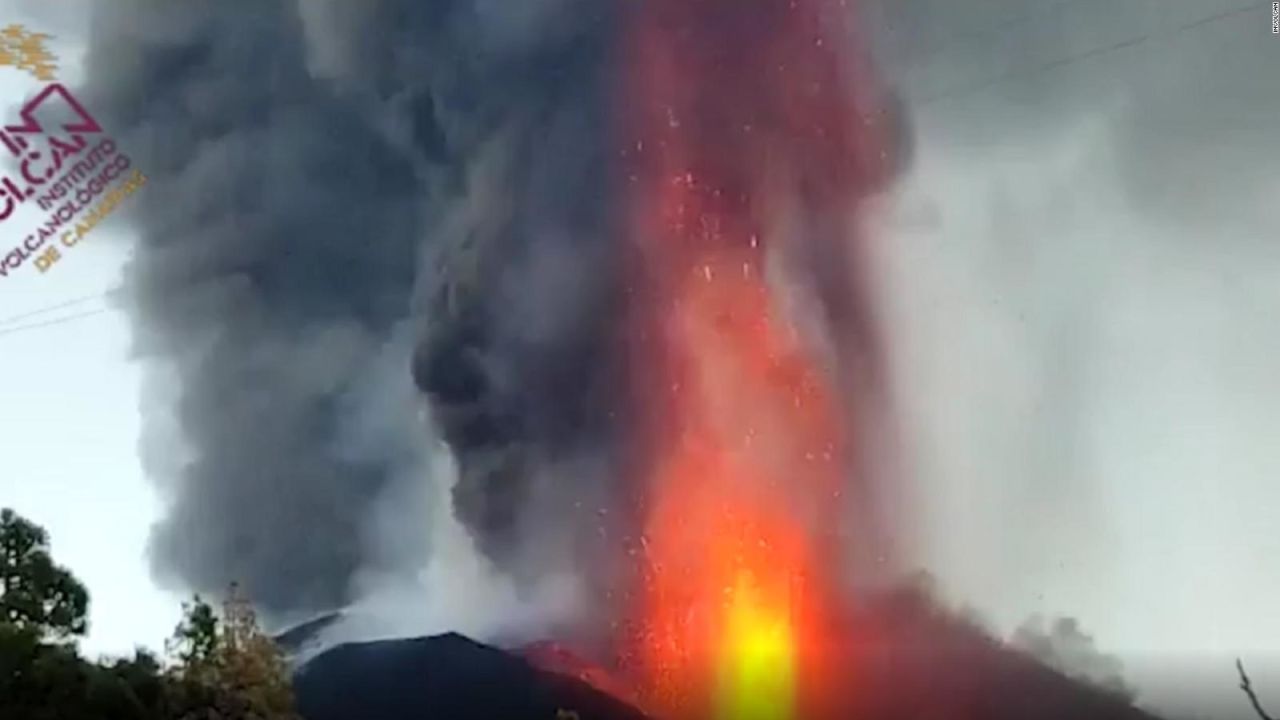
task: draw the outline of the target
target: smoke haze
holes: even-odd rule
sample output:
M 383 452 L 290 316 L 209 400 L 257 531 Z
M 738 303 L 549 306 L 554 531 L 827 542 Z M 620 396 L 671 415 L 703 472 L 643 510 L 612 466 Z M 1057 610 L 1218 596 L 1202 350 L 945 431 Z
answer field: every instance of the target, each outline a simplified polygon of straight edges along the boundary
M 912 484 L 915 558 L 935 571 L 950 595 L 975 604 L 1006 634 L 1031 613 L 1069 613 L 1143 678 L 1139 697 L 1178 713 L 1190 696 L 1212 692 L 1215 704 L 1200 709 L 1216 717 L 1248 716 L 1232 680 L 1230 654 L 1244 652 L 1264 668 L 1280 626 L 1268 603 L 1280 590 L 1272 565 L 1280 546 L 1271 530 L 1280 415 L 1271 401 L 1280 389 L 1267 361 L 1280 351 L 1280 254 L 1273 239 L 1280 163 L 1274 120 L 1280 110 L 1280 76 L 1273 71 L 1280 47 L 1269 33 L 1268 5 L 1236 0 L 1156 2 L 876 2 L 882 54 L 910 104 L 917 129 L 917 162 L 881 219 L 881 274 Z M 1166 670 L 1194 657 L 1197 672 Z

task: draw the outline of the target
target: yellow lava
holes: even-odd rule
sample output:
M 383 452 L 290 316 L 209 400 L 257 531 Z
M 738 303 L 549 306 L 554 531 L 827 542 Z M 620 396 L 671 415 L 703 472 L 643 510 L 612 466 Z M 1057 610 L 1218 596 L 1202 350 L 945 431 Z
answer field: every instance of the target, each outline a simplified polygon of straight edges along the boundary
M 746 576 L 740 576 L 730 601 L 725 645 L 723 649 L 716 716 L 721 720 L 792 720 L 794 716 L 794 638 L 785 604 L 780 608 L 766 608 L 755 585 Z

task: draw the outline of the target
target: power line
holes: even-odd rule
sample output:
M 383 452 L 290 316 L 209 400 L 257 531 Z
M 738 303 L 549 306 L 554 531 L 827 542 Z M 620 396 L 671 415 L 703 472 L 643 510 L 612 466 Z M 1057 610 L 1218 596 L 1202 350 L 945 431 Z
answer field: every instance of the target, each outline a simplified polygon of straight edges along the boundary
M 53 305 L 47 306 L 5 318 L 0 319 L 0 330 L 5 326 L 13 325 L 17 321 L 80 304 L 92 300 L 96 300 L 106 297 L 119 288 L 112 288 L 103 292 L 91 295 L 88 295 L 63 302 Z
M 969 41 L 983 41 L 1040 16 L 1076 5 L 1096 1 L 1094 0 L 1054 0 L 1046 5 L 1032 8 L 1023 12 L 1006 17 L 987 27 L 951 33 L 939 44 L 926 50 L 914 60 L 914 65 L 923 65 L 946 50 L 971 44 Z
M 27 330 L 32 330 L 66 323 L 102 314 L 108 312 L 109 308 L 99 308 L 38 323 L 32 323 L 15 327 L 0 328 L 0 337 Z
M 1221 21 L 1250 11 L 1260 11 L 1270 5 L 1265 1 L 1231 9 L 1186 23 L 1169 32 L 1154 32 L 1142 34 L 1113 44 L 1101 47 L 1025 69 L 1015 69 L 986 79 L 966 88 L 952 91 L 947 91 L 915 101 L 920 105 L 929 105 L 970 96 L 994 87 L 1015 78 L 1031 77 L 1088 59 L 1109 54 L 1120 50 L 1138 45 L 1150 39 L 1157 38 L 1167 39 L 1184 32 Z

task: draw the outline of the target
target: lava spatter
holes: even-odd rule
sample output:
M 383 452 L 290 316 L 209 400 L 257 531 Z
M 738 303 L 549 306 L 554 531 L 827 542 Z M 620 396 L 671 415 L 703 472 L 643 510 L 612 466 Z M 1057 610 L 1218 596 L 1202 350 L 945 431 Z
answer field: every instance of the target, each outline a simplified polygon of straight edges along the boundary
M 812 233 L 782 215 L 837 217 L 884 174 L 885 156 L 873 93 L 860 91 L 859 64 L 838 20 L 848 16 L 845 2 L 819 0 L 652 0 L 636 4 L 629 20 L 625 92 L 619 103 L 628 161 L 628 227 L 634 279 L 631 314 L 636 412 L 648 440 L 642 478 L 645 538 L 632 651 L 645 706 L 660 717 L 773 720 L 812 717 L 827 678 L 820 637 L 839 594 L 835 532 L 840 523 L 840 490 L 849 473 L 850 424 L 829 374 L 768 279 L 778 253 L 816 242 L 841 242 L 841 232 Z

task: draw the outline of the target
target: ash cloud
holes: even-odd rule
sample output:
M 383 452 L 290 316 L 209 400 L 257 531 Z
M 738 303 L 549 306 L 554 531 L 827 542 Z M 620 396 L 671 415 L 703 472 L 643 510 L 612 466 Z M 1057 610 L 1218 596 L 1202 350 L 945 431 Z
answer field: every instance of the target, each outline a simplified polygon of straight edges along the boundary
M 614 80 L 620 4 L 609 0 L 384 0 L 359 3 L 313 0 L 266 4 L 204 0 L 177 7 L 130 0 L 98 8 L 94 20 L 85 100 L 150 177 L 132 218 L 141 236 L 125 277 L 135 321 L 135 353 L 150 369 L 143 455 L 169 506 L 151 539 L 154 572 L 173 585 L 216 594 L 231 580 L 241 581 L 272 619 L 284 621 L 369 598 L 394 615 L 417 616 L 404 600 L 454 572 L 475 582 L 428 604 L 473 625 L 477 606 L 457 599 L 507 593 L 591 624 L 576 596 L 615 586 L 632 521 L 624 480 L 629 451 L 619 409 L 626 385 L 618 352 L 622 295 L 612 171 L 617 167 L 612 113 L 626 110 Z M 891 116 L 902 172 L 912 144 L 904 104 L 896 103 Z M 470 531 L 465 543 L 450 528 L 456 522 Z
M 610 277 L 602 230 L 606 213 L 600 85 L 606 67 L 608 21 L 599 3 L 544 0 L 512 5 L 479 0 L 272 3 L 201 1 L 176 6 L 130 0 L 95 7 L 85 99 L 150 178 L 133 219 L 140 237 L 125 277 L 136 326 L 135 354 L 150 367 L 151 392 L 172 402 L 148 412 L 144 452 L 170 507 L 151 538 L 155 572 L 172 583 L 211 593 L 238 579 L 275 618 L 350 602 L 362 567 L 424 560 L 430 531 L 394 538 L 366 526 L 406 484 L 430 484 L 435 445 L 419 416 L 415 378 L 438 407 L 438 426 L 465 468 L 454 502 L 491 556 L 501 559 L 517 544 L 534 463 L 571 457 L 581 445 L 600 448 L 602 392 L 591 378 L 606 326 Z M 408 559 L 383 548 L 418 543 L 423 547 Z M 428 524 L 425 512 L 401 522 Z

